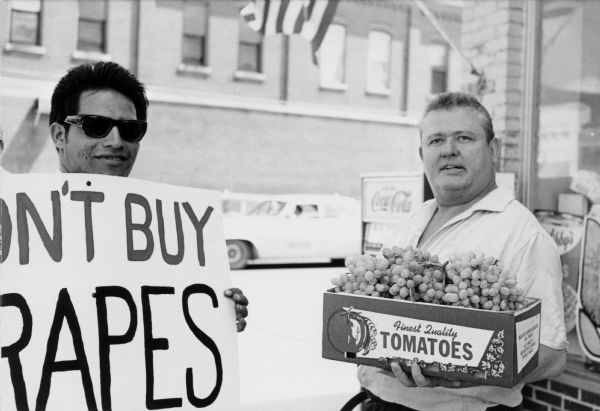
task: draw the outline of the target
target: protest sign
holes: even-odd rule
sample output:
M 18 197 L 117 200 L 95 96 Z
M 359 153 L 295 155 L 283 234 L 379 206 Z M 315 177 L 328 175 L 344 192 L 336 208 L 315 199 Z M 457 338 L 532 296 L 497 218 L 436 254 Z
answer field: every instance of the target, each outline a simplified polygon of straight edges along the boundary
M 4 175 L 0 184 L 0 211 L 2 242 L 0 261 L 0 288 L 2 295 L 0 310 L 0 410 L 97 410 L 194 409 L 201 408 L 231 410 L 239 406 L 237 351 L 234 305 L 222 292 L 231 285 L 221 221 L 220 197 L 218 192 L 151 183 L 133 179 L 96 175 L 58 174 Z

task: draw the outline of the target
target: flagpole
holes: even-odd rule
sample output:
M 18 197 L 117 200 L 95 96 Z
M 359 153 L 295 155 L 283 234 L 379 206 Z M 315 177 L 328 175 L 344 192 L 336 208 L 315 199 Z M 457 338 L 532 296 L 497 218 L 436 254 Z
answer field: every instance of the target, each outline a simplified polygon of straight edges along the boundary
M 452 40 L 445 31 L 439 24 L 435 16 L 423 0 L 413 0 L 414 2 L 430 21 L 451 48 L 456 51 L 463 60 L 470 68 L 472 74 L 478 77 L 478 93 L 481 94 L 485 88 L 486 83 L 485 74 L 476 68 L 472 62 L 468 59 L 464 53 Z
M 289 80 L 289 60 L 290 56 L 289 49 L 290 36 L 285 33 L 282 37 L 282 53 L 281 62 L 280 85 L 280 100 L 283 102 L 287 102 L 288 98 Z

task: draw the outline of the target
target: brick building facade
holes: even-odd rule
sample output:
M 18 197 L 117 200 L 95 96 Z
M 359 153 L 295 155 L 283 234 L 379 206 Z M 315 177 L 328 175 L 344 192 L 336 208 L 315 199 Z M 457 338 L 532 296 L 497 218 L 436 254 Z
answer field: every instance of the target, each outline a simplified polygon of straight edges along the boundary
M 342 35 L 330 41 L 329 51 L 341 53 L 335 67 L 313 65 L 309 42 L 298 36 L 274 35 L 256 39 L 238 13 L 246 1 L 165 0 L 93 2 L 106 4 L 90 10 L 90 2 L 35 0 L 21 11 L 23 2 L 7 1 L 1 3 L 2 50 L 0 71 L 1 121 L 6 147 L 2 165 L 14 172 L 51 171 L 56 168 L 55 154 L 45 130 L 52 87 L 68 68 L 85 61 L 113 60 L 131 69 L 147 87 L 150 101 L 149 128 L 131 176 L 149 180 L 234 191 L 278 193 L 291 192 L 337 193 L 359 197 L 361 173 L 420 170 L 416 125 L 420 112 L 433 93 L 448 89 L 460 90 L 462 72 L 460 60 L 411 1 L 340 2 L 332 24 Z M 432 7 L 449 32 L 460 38 L 461 8 L 435 1 Z M 369 72 L 371 64 L 381 68 L 377 78 Z M 373 77 L 380 81 L 373 86 Z

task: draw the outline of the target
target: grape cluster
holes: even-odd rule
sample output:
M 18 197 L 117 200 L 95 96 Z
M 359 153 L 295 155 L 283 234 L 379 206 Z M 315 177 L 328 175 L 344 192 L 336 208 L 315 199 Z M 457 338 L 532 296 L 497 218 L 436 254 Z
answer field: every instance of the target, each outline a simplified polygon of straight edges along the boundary
M 496 311 L 508 311 L 519 310 L 526 306 L 522 288 L 516 287 L 516 278 L 504 269 L 502 263 L 493 257 L 482 254 L 478 255 L 472 252 L 464 252 L 451 255 L 445 267 L 448 284 L 445 289 L 447 293 L 445 302 L 450 304 Z
M 346 258 L 345 265 L 349 271 L 333 278 L 334 292 L 341 292 L 397 299 L 467 307 L 498 311 L 519 310 L 526 305 L 522 289 L 516 287 L 516 281 L 494 257 L 477 256 L 472 252 L 459 253 L 451 256 L 446 264 L 442 265 L 438 257 L 418 248 L 409 247 L 405 248 L 394 247 L 382 249 L 382 256 L 376 257 L 368 254 Z

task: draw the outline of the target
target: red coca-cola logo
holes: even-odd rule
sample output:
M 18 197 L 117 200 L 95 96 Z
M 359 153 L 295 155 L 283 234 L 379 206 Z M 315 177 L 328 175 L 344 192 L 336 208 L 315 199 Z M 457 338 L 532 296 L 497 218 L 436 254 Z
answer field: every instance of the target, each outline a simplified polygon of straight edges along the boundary
M 375 192 L 371 201 L 371 211 L 376 212 L 385 212 L 398 214 L 401 213 L 406 213 L 410 212 L 412 204 L 410 197 L 411 197 L 412 193 L 408 191 L 388 188 L 384 188 Z

